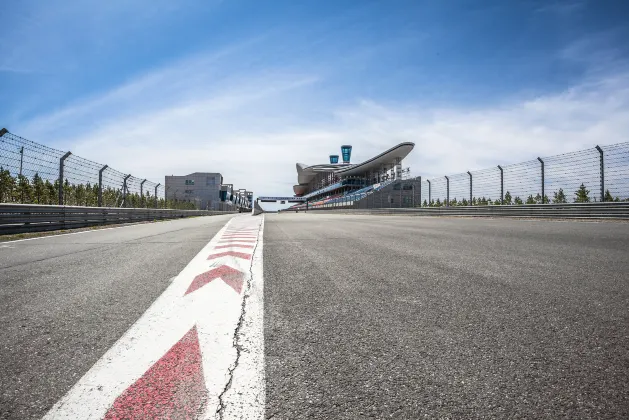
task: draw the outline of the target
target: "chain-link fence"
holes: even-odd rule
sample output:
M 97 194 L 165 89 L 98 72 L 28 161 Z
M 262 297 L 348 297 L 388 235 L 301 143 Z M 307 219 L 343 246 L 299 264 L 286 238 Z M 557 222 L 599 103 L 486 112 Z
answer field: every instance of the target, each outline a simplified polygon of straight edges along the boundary
M 191 205 L 191 203 L 176 203 L 165 200 L 164 186 L 153 182 L 120 172 L 103 164 L 97 163 L 69 153 L 45 146 L 21 137 L 2 129 L 0 133 L 0 202 L 13 203 L 90 206 L 152 208 L 178 208 Z
M 357 197 L 351 193 L 333 200 L 322 200 L 318 203 L 310 203 L 308 208 L 333 208 L 340 207 L 365 208 L 387 208 L 497 205 L 606 202 L 629 201 L 629 142 L 547 157 L 509 165 L 498 165 L 492 168 L 427 179 L 420 177 L 396 180 L 383 187 L 375 188 Z
M 617 201 L 629 201 L 629 142 L 607 146 L 603 146 L 509 165 L 501 165 L 491 168 L 453 175 L 421 180 L 422 206 L 487 205 L 514 204 L 528 204 Z

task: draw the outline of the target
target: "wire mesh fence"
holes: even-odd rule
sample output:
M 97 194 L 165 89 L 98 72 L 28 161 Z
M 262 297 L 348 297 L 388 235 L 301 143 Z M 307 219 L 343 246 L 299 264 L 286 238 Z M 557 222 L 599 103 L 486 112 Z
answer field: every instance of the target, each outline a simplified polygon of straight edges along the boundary
M 432 179 L 420 182 L 420 188 L 423 199 L 422 206 L 431 206 L 536 204 L 551 203 L 629 201 L 629 142 L 583 150 L 534 160 Z
M 463 206 L 496 205 L 550 204 L 629 201 L 629 142 L 593 148 L 549 157 L 542 157 L 525 162 L 507 165 L 501 165 L 491 168 L 429 179 L 415 178 L 397 180 L 384 188 L 368 192 L 365 197 L 359 200 L 342 200 L 327 207 L 379 208 Z
M 190 206 L 190 203 L 176 203 L 165 200 L 165 191 L 162 185 L 123 173 L 107 166 L 70 153 L 51 148 L 21 137 L 2 129 L 0 133 L 0 202 L 11 203 L 116 207 L 156 208 L 182 208 Z

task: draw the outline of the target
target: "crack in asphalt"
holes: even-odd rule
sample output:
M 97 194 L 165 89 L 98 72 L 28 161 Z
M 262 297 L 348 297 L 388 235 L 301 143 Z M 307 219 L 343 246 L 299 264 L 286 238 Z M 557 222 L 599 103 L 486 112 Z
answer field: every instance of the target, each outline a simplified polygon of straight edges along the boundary
M 263 226 L 261 222 L 258 227 L 258 234 L 256 243 L 252 253 L 251 262 L 249 269 L 249 276 L 242 301 L 241 306 L 241 313 L 236 327 L 234 333 L 232 346 L 236 349 L 236 357 L 234 363 L 228 370 L 228 379 L 225 386 L 218 399 L 219 403 L 216 412 L 221 420 L 223 419 L 224 411 L 226 407 L 223 399 L 231 387 L 233 379 L 234 373 L 239 364 L 241 352 L 243 351 L 242 345 L 239 342 L 240 331 L 245 317 L 247 300 L 250 296 L 251 285 L 253 278 L 253 270 L 252 270 L 255 254 L 258 246 L 261 226 Z

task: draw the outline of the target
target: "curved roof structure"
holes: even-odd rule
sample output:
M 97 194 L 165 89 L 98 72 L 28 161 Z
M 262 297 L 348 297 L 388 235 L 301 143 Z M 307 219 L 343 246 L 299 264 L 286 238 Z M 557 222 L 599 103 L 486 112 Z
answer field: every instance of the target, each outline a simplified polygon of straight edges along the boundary
M 349 176 L 361 174 L 374 170 L 378 170 L 384 167 L 389 168 L 393 166 L 398 158 L 401 159 L 405 158 L 414 148 L 414 143 L 410 142 L 403 142 L 370 159 L 358 164 L 323 164 L 307 166 L 306 164 L 300 163 L 296 164 L 298 184 L 293 187 L 294 193 L 298 195 L 304 194 L 307 190 L 309 182 L 315 177 L 318 172 L 332 172 L 339 176 Z

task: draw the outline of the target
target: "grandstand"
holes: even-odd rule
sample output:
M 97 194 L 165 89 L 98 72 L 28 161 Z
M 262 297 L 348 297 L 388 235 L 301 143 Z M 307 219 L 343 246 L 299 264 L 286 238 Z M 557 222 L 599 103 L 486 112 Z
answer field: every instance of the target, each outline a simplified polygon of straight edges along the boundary
M 414 149 L 414 143 L 405 142 L 397 145 L 376 156 L 361 163 L 355 164 L 350 163 L 352 146 L 348 145 L 341 146 L 343 162 L 338 164 L 339 155 L 330 155 L 330 163 L 309 166 L 301 163 L 296 164 L 298 183 L 293 189 L 296 196 L 306 199 L 306 203 L 299 203 L 289 209 L 326 206 L 358 201 L 370 194 L 381 190 L 396 180 L 404 178 L 410 173 L 409 169 L 402 169 L 402 160 Z

